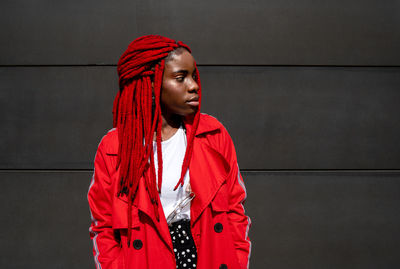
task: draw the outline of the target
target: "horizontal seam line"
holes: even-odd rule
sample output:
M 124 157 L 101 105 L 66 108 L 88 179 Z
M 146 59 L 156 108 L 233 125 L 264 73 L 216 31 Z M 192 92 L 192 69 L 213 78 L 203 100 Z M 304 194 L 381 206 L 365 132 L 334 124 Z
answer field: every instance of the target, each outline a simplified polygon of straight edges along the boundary
M 277 64 L 253 64 L 255 65 L 247 64 L 197 64 L 197 66 L 202 67 L 305 67 L 314 67 L 337 68 L 399 68 L 400 65 L 299 65 Z M 116 67 L 116 64 L 47 64 L 37 65 L 34 64 L 30 65 L 0 65 L 0 67 L 58 67 Z
M 263 170 L 259 169 L 241 169 L 240 171 L 243 173 L 264 173 L 262 172 L 271 173 L 314 173 L 312 172 L 319 173 L 377 173 L 400 173 L 400 169 L 335 169 L 337 170 L 331 169 L 292 169 L 294 170 L 288 169 L 268 169 Z M 17 173 L 19 172 L 23 173 L 24 172 L 28 173 L 31 172 L 39 172 L 37 173 L 44 172 L 52 173 L 63 172 L 67 173 L 70 172 L 93 172 L 93 169 L 0 169 L 0 173 L 13 172 Z
M 391 172 L 400 172 L 400 169 L 241 169 L 242 172 L 376 172 L 386 172 L 384 171 Z

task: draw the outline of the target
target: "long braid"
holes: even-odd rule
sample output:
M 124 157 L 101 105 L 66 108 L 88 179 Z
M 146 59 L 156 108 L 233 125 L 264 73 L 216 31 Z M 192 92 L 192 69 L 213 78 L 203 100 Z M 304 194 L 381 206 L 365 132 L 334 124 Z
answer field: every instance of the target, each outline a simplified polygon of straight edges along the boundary
M 161 98 L 161 93 L 162 77 L 165 64 L 165 60 L 161 60 L 160 64 L 155 67 L 156 73 L 159 77 L 155 80 L 157 84 L 155 84 L 155 95 L 156 109 L 155 113 L 160 119 L 161 117 L 161 106 L 160 102 Z M 162 122 L 160 121 L 155 124 L 157 124 L 156 141 L 157 145 L 158 171 L 158 183 L 157 187 L 159 192 L 161 192 L 162 178 L 162 172 L 163 168 L 162 157 L 161 136 L 161 127 Z
M 120 171 L 120 176 L 117 196 L 127 196 L 128 200 L 128 246 L 130 246 L 132 221 L 132 209 L 133 201 L 139 186 L 139 181 L 142 177 L 152 203 L 157 220 L 159 220 L 159 210 L 158 197 L 162 184 L 162 174 L 163 164 L 162 159 L 161 136 L 162 119 L 161 114 L 161 90 L 165 59 L 170 53 L 179 47 L 183 47 L 190 52 L 190 48 L 181 42 L 176 42 L 171 39 L 159 36 L 149 35 L 134 40 L 128 47 L 119 60 L 118 65 L 119 83 L 120 89 L 115 98 L 113 106 L 113 126 L 118 129 L 119 146 L 118 151 L 117 165 Z M 183 178 L 188 168 L 193 148 L 194 135 L 197 128 L 200 114 L 198 109 L 194 118 L 192 131 L 189 138 L 182 168 L 182 174 L 176 187 L 183 182 Z M 155 133 L 156 138 L 158 165 L 158 185 L 154 162 L 153 139 Z M 198 72 L 196 68 L 196 82 L 200 85 Z M 144 177 L 144 172 L 149 169 L 149 177 Z M 199 88 L 199 96 L 201 96 L 201 88 Z
M 183 186 L 184 182 L 184 177 L 189 166 L 193 150 L 193 143 L 196 131 L 199 123 L 200 117 L 200 112 L 199 114 L 201 102 L 201 86 L 199 72 L 197 66 L 196 67 L 196 73 L 195 80 L 199 87 L 199 105 L 198 112 L 196 113 L 193 121 L 192 130 L 189 137 L 187 147 L 184 158 L 181 172 L 181 176 L 177 184 L 174 189 L 175 190 L 177 189 L 179 185 Z

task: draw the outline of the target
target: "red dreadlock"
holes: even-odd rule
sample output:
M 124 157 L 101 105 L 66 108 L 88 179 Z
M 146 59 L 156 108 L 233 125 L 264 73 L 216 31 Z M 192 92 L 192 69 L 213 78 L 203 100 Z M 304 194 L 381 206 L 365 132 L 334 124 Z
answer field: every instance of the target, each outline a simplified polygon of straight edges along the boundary
M 180 47 L 184 48 L 191 52 L 190 48 L 184 44 L 161 36 L 149 35 L 138 38 L 130 44 L 119 60 L 118 65 L 119 83 L 120 89 L 114 101 L 113 114 L 113 125 L 118 129 L 119 147 L 117 163 L 120 169 L 120 181 L 117 196 L 124 195 L 128 196 L 128 246 L 130 245 L 131 233 L 131 214 L 132 205 L 139 183 L 146 169 L 150 169 L 150 177 L 144 177 L 146 187 L 153 205 L 156 217 L 159 222 L 157 191 L 161 190 L 162 178 L 161 126 L 162 124 L 160 98 L 165 59 L 171 52 Z M 199 108 L 194 117 L 192 130 L 188 139 L 187 149 L 185 154 L 180 178 L 175 188 L 184 183 L 184 176 L 189 166 L 193 145 L 194 136 L 198 125 L 200 113 Z M 156 183 L 156 172 L 154 166 L 153 137 L 155 131 L 156 136 L 158 163 L 158 187 Z M 199 96 L 201 99 L 201 92 L 199 74 L 196 68 L 196 81 L 199 86 Z

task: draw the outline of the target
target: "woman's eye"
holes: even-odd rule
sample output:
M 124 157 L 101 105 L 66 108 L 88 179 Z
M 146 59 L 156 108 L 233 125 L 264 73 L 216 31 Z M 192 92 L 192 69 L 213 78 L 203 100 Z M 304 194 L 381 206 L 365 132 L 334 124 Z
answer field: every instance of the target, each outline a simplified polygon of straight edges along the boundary
M 185 77 L 179 76 L 181 77 L 176 77 L 176 80 L 180 82 L 183 82 L 184 78 Z

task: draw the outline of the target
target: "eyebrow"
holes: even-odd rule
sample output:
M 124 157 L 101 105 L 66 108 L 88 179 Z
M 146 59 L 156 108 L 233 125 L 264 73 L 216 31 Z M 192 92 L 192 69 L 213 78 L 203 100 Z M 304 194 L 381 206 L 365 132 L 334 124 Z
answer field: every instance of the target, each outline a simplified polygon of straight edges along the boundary
M 190 72 L 187 70 L 182 69 L 174 72 L 173 73 L 174 75 L 180 73 L 187 74 Z M 194 68 L 193 73 L 195 73 L 196 69 L 197 68 Z
M 189 72 L 186 70 L 179 70 L 172 73 L 175 74 L 182 73 L 186 74 Z

